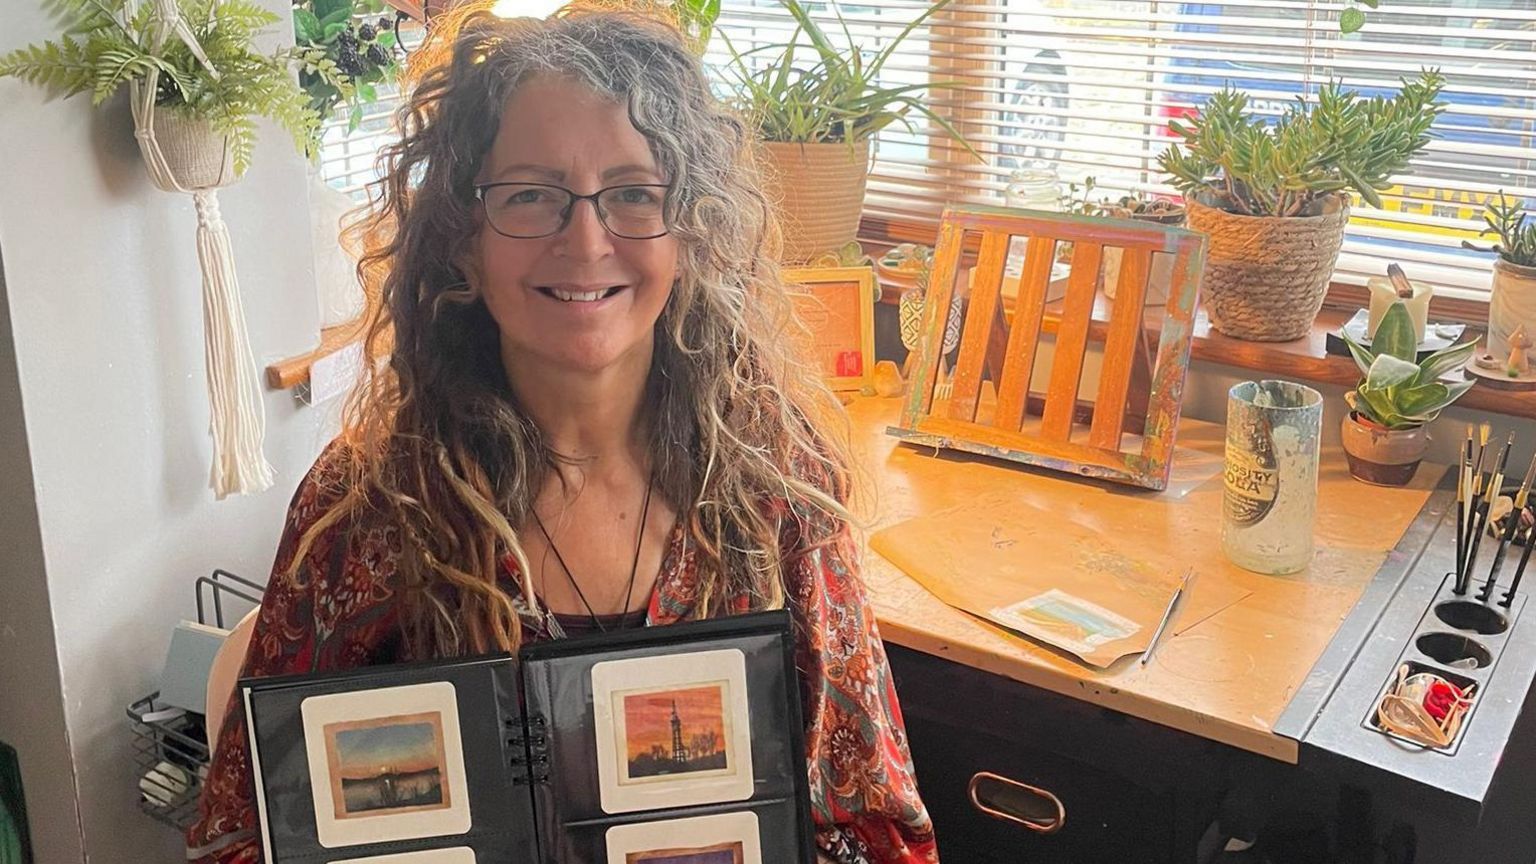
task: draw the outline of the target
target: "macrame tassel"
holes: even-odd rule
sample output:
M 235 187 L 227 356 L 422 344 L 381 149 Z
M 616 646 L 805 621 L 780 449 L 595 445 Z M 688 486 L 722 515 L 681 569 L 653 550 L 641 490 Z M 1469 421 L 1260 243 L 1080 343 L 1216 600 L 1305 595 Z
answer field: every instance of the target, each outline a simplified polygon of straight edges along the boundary
M 207 189 L 193 192 L 198 220 L 196 243 L 202 275 L 205 340 L 205 360 L 214 450 L 211 484 L 217 498 L 263 491 L 273 484 L 273 472 L 262 451 L 265 427 L 255 363 L 248 339 L 230 239 L 219 210 L 215 190 Z

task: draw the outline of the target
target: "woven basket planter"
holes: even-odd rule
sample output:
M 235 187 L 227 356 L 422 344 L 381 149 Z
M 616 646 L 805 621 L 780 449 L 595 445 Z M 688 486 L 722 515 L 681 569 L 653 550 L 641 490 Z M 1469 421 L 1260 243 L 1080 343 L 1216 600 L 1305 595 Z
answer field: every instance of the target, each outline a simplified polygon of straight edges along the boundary
M 1265 342 L 1291 341 L 1308 335 L 1320 310 L 1335 267 L 1349 215 L 1348 199 L 1337 195 L 1326 202 L 1325 211 L 1317 216 L 1277 217 L 1239 215 L 1217 209 L 1193 199 L 1187 200 L 1188 228 L 1208 234 L 1209 243 L 1202 290 L 1213 328 L 1233 338 Z
M 870 159 L 870 143 L 865 139 L 854 143 L 798 143 L 764 142 L 766 191 L 775 205 L 783 237 L 782 261 L 787 264 L 804 264 L 824 252 L 838 250 L 856 237 L 863 206 Z
M 153 125 L 154 137 L 176 182 L 185 190 L 194 190 L 224 187 L 236 181 L 233 157 L 226 138 L 215 131 L 208 122 L 187 118 L 170 110 L 160 109 L 154 112 Z

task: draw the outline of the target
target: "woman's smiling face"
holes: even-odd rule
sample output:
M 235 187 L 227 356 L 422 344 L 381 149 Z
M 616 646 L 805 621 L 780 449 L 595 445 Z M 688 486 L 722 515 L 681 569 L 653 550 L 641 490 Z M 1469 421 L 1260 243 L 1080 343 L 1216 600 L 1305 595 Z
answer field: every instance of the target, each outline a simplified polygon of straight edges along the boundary
M 573 202 L 566 227 L 549 236 L 523 240 L 500 234 L 485 215 L 490 208 L 535 206 L 546 196 L 562 193 L 540 187 L 498 187 L 485 190 L 472 271 L 490 314 L 498 325 L 505 360 L 597 373 L 627 361 L 649 364 L 654 330 L 677 278 L 678 242 L 670 234 L 648 239 L 624 239 L 605 229 L 591 200 Z M 574 80 L 556 77 L 534 77 L 518 86 L 506 104 L 496 139 L 485 158 L 477 182 L 549 184 L 585 196 L 613 186 L 669 183 L 652 156 L 648 141 L 630 122 L 625 106 Z M 646 190 L 631 190 L 620 201 L 642 201 Z M 609 221 L 622 231 L 610 207 Z

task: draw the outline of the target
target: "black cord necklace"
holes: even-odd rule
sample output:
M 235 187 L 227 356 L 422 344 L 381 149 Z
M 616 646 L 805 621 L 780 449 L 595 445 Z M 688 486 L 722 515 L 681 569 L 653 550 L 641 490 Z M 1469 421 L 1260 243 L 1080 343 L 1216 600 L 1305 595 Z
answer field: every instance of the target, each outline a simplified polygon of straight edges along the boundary
M 646 527 L 654 482 L 654 472 L 648 479 L 640 518 L 631 570 L 624 597 L 624 607 L 619 619 L 621 624 L 628 615 Z M 547 543 L 587 612 L 592 623 L 599 632 L 606 633 L 606 628 L 592 607 L 537 512 L 535 508 L 530 508 L 535 521 Z M 545 613 L 546 627 L 552 637 L 560 638 L 565 635 L 553 612 L 546 607 Z

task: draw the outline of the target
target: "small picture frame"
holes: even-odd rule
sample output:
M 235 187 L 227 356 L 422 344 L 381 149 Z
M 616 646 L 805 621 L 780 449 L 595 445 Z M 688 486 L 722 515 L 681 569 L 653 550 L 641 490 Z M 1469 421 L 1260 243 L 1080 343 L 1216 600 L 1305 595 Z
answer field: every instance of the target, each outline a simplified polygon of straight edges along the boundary
M 456 693 L 452 682 L 431 683 L 334 693 L 304 699 L 301 709 L 318 841 L 326 849 L 361 844 L 463 834 L 472 827 Z
M 735 648 L 606 661 L 595 664 L 591 671 L 600 803 L 606 813 L 617 813 L 745 800 L 753 794 L 753 771 L 744 653 Z
M 878 284 L 873 266 L 825 268 L 795 268 L 782 271 L 782 277 L 791 294 L 797 314 L 810 332 L 808 355 L 833 391 L 858 391 L 873 386 L 874 349 L 874 306 Z
M 757 815 L 750 811 L 614 826 L 606 832 L 606 864 L 763 864 Z

